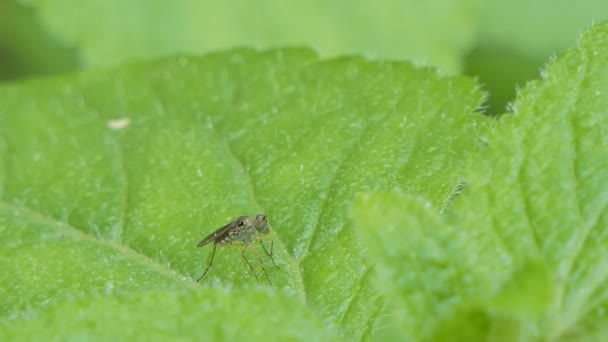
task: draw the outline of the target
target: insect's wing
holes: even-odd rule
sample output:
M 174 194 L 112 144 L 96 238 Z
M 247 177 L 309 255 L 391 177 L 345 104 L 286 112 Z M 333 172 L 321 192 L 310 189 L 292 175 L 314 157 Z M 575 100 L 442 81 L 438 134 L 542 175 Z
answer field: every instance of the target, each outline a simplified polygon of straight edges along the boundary
M 197 247 L 201 247 L 215 240 L 225 234 L 232 228 L 233 228 L 236 222 L 237 221 L 234 221 L 218 229 L 217 230 L 206 237 L 198 243 Z

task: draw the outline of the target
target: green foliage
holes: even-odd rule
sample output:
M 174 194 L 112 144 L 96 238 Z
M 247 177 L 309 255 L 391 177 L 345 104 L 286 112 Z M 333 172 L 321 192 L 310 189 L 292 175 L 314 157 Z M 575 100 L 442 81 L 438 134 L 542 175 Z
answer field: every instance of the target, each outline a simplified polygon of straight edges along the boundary
M 198 58 L 181 58 L 106 72 L 92 72 L 61 78 L 26 82 L 0 90 L 0 131 L 3 143 L 1 239 L 6 245 L 0 278 L 3 290 L 2 317 L 21 320 L 59 309 L 62 315 L 79 314 L 66 300 L 95 298 L 100 303 L 86 308 L 94 317 L 115 309 L 118 316 L 130 295 L 162 290 L 168 293 L 199 286 L 194 282 L 205 266 L 210 249 L 198 250 L 195 244 L 214 229 L 239 215 L 267 214 L 274 232 L 276 259 L 280 268 L 266 267 L 275 287 L 307 303 L 347 339 L 367 338 L 383 324 L 385 303 L 373 286 L 348 214 L 355 192 L 400 188 L 424 194 L 440 207 L 458 182 L 457 171 L 462 164 L 462 153 L 476 145 L 488 119 L 472 113 L 484 98 L 473 81 L 462 78 L 439 78 L 434 72 L 396 63 L 372 63 L 353 58 L 322 61 L 306 50 L 280 50 L 263 53 L 240 50 Z M 236 249 L 219 249 L 211 272 L 202 283 L 202 287 L 246 289 L 229 291 L 234 301 L 249 302 L 256 282 Z M 199 328 L 219 329 L 216 321 L 208 321 L 209 310 L 198 313 Z M 299 319 L 296 313 L 280 315 L 278 323 Z M 257 272 L 261 272 L 255 254 L 249 253 Z M 271 315 L 276 311 L 271 305 L 264 314 Z M 253 321 L 241 327 L 253 329 Z M 111 293 L 126 294 L 117 299 Z
M 354 217 L 367 244 L 376 270 L 378 287 L 395 301 L 395 326 L 415 340 L 604 340 L 607 334 L 605 313 L 608 306 L 606 280 L 606 247 L 608 243 L 608 161 L 606 157 L 608 120 L 606 116 L 608 83 L 608 24 L 592 28 L 582 40 L 580 47 L 550 65 L 543 74 L 544 81 L 531 83 L 521 93 L 513 108 L 514 112 L 493 123 L 484 139 L 487 146 L 468 156 L 463 173 L 466 186 L 441 217 L 422 199 L 397 193 L 381 193 L 360 195 L 354 209 Z
M 561 54 L 576 41 L 582 32 L 594 23 L 608 19 L 608 2 L 601 0 L 585 0 L 574 3 L 568 0 L 538 0 L 534 1 L 520 0 L 505 1 L 495 0 L 480 1 L 480 9 L 477 16 L 478 28 L 475 45 L 464 63 L 465 74 L 477 76 L 491 94 L 488 103 L 491 113 L 501 114 L 509 110 L 505 106 L 515 98 L 516 90 L 525 86 L 526 82 L 537 78 L 549 59 Z
M 324 56 L 331 56 L 357 53 L 379 58 L 408 59 L 427 65 L 436 65 L 452 72 L 459 69 L 474 32 L 473 17 L 476 1 L 443 0 L 439 3 L 433 2 L 377 0 L 335 1 L 314 0 L 285 2 L 277 0 L 239 1 L 198 0 L 148 1 L 144 4 L 136 1 L 102 0 L 82 2 L 71 0 L 53 0 L 40 3 L 31 0 L 41 21 L 53 35 L 70 46 L 77 46 L 81 51 L 84 63 L 91 66 L 110 65 L 134 59 L 145 59 L 182 53 L 197 54 L 240 46 L 257 47 L 296 46 L 312 46 Z M 435 25 L 439 21 L 445 25 Z
M 42 2 L 29 0 L 24 2 L 36 11 L 36 16 L 44 27 L 67 46 L 78 47 L 86 65 L 109 65 L 136 58 L 144 59 L 181 53 L 202 53 L 238 46 L 253 46 L 262 47 L 292 45 L 314 46 L 323 55 L 364 54 L 376 57 L 407 59 L 439 67 L 452 72 L 459 70 L 465 56 L 475 45 L 492 46 L 521 53 L 522 57 L 542 61 L 555 52 L 565 50 L 582 30 L 593 22 L 604 19 L 607 8 L 606 1 L 596 0 L 581 1 L 574 7 L 568 0 L 523 1 L 472 0 L 392 1 L 384 0 L 334 1 L 329 4 L 321 0 L 284 2 L 276 0 L 263 0 L 254 2 L 205 0 L 149 1 L 144 4 L 136 1 L 96 1 L 54 0 Z
M 316 316 L 300 302 L 283 294 L 257 289 L 253 289 L 238 296 L 226 291 L 215 289 L 193 289 L 186 291 L 169 292 L 165 291 L 142 291 L 138 293 L 107 295 L 112 292 L 112 287 L 107 287 L 106 296 L 93 296 L 84 300 L 62 303 L 39 315 L 36 319 L 13 322 L 3 340 L 44 340 L 50 337 L 67 337 L 72 340 L 171 340 L 175 339 L 186 340 L 233 341 L 238 339 L 262 341 L 271 337 L 278 340 L 287 341 L 299 340 L 303 341 L 314 340 L 332 341 L 337 339 L 334 333 Z
M 36 17 L 33 9 L 21 6 L 13 0 L 0 1 L 0 81 L 35 75 L 59 73 L 74 69 L 78 65 L 76 48 L 63 46 L 60 42 L 56 41 Z
M 607 19 L 608 3 L 602 0 L 592 0 L 578 1 L 575 6 L 570 0 L 539 0 L 535 1 L 517 0 L 509 1 L 487 0 L 480 2 L 479 22 L 481 28 L 478 32 L 478 44 L 509 49 L 523 58 L 534 59 L 542 64 L 551 55 L 564 52 L 580 34 L 592 24 Z
M 607 9 L 604 1 L 588 0 L 573 7 L 565 2 L 429 1 L 235 1 L 129 1 L 11 0 L 0 3 L 0 79 L 54 73 L 58 76 L 9 82 L 0 88 L 0 340 L 193 340 L 409 340 L 420 341 L 605 340 L 608 182 L 607 133 L 608 23 L 591 27 L 576 47 L 548 65 L 539 81 L 528 83 L 503 117 L 494 120 L 478 113 L 488 105 L 497 114 L 514 93 L 552 54 L 572 45 L 577 33 Z M 277 269 L 257 244 L 246 252 L 255 271 L 250 271 L 238 248 L 218 248 L 211 272 L 199 283 L 195 282 L 208 264 L 212 246 L 195 248 L 199 240 L 239 215 L 268 214 Z M 386 62 L 387 57 L 438 68 L 421 70 L 405 62 Z M 382 61 L 374 62 L 356 57 L 328 57 L 359 53 Z M 455 75 L 462 69 L 482 81 Z M 65 76 L 58 73 L 81 68 L 85 70 Z M 272 285 L 262 276 L 264 264 Z M 280 48 L 299 44 L 310 48 Z M 251 47 L 273 48 L 255 52 Z
M 301 1 L 260 0 L 256 1 L 213 0 L 139 1 L 7 0 L 0 4 L 0 79 L 20 77 L 34 74 L 57 73 L 72 68 L 107 66 L 137 60 L 147 60 L 165 56 L 200 54 L 235 47 L 261 47 L 310 46 L 325 57 L 355 54 L 361 54 L 374 58 L 407 60 L 419 65 L 433 66 L 448 74 L 463 72 L 479 78 L 491 95 L 488 104 L 490 113 L 504 114 L 506 104 L 514 99 L 516 88 L 523 87 L 527 81 L 538 77 L 538 72 L 547 60 L 571 46 L 581 32 L 595 22 L 607 19 L 608 2 L 601 0 L 579 0 L 575 6 L 568 0 L 525 1 L 471 0 L 392 1 L 388 0 L 326 1 L 315 0 Z

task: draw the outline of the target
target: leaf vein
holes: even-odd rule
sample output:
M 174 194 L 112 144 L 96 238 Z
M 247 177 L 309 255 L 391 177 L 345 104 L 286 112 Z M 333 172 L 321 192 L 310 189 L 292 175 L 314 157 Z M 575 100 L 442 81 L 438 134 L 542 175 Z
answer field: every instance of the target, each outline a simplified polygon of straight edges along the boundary
M 567 121 L 568 142 L 570 143 L 572 164 L 571 166 L 572 172 L 572 182 L 574 182 L 574 189 L 572 195 L 576 204 L 577 216 L 580 220 L 582 217 L 582 206 L 577 192 L 580 186 L 579 176 L 577 171 L 578 160 L 577 156 L 578 146 L 575 130 L 575 124 L 573 116 L 575 115 L 573 108 L 577 107 L 581 100 L 581 90 L 588 72 L 589 66 L 587 58 L 583 58 L 585 64 L 579 68 L 579 74 L 577 78 L 577 90 L 574 101 L 571 101 L 564 111 Z M 572 256 L 565 261 L 563 275 L 564 279 L 569 279 L 574 265 L 582 254 L 583 247 L 588 238 L 594 225 L 584 225 L 577 236 L 574 243 Z M 568 282 L 566 281 L 558 291 L 560 295 L 558 298 L 559 307 L 561 310 L 567 295 L 566 290 Z M 579 229 L 572 227 L 573 230 L 578 233 Z
M 120 243 L 95 237 L 81 230 L 66 222 L 60 221 L 44 213 L 22 206 L 17 206 L 0 200 L 0 207 L 13 211 L 20 211 L 34 220 L 46 223 L 65 233 L 79 239 L 86 240 L 98 245 L 108 247 L 136 261 L 149 266 L 158 271 L 158 273 L 163 275 L 187 286 L 192 287 L 196 286 L 184 276 L 160 263 L 143 254 L 137 252 L 125 245 Z
M 517 182 L 519 186 L 518 188 L 522 201 L 523 211 L 525 220 L 526 220 L 531 241 L 533 244 L 537 252 L 541 252 L 541 242 L 536 230 L 533 225 L 531 217 L 533 217 L 530 209 L 531 205 L 530 200 L 530 196 L 526 193 L 527 185 L 524 175 L 525 164 L 524 160 L 527 158 L 527 154 L 523 148 L 522 150 L 523 157 L 518 166 L 518 173 L 517 178 L 519 181 Z M 522 146 L 527 146 L 524 138 L 522 141 Z
M 369 273 L 371 269 L 368 267 L 365 271 L 359 278 L 356 283 L 356 289 L 352 289 L 354 293 L 354 294 L 350 299 L 345 310 L 343 311 L 341 316 L 338 320 L 338 326 L 342 326 L 344 320 L 352 309 L 353 308 L 353 304 L 355 301 L 356 297 L 360 295 L 361 291 L 360 291 L 363 286 L 363 282 L 369 277 Z
M 235 153 L 229 141 L 225 139 L 220 139 L 215 128 L 211 127 L 210 130 L 218 141 L 224 144 L 225 147 L 229 156 L 241 169 L 246 178 L 247 186 L 247 191 L 251 196 L 258 210 L 262 208 L 261 207 L 257 199 L 255 188 L 252 178 L 249 172 L 245 167 L 243 162 Z M 288 263 L 292 271 L 292 273 L 295 277 L 296 291 L 305 299 L 306 293 L 304 286 L 302 273 L 298 264 L 291 256 Z M 280 238 L 275 241 L 283 251 L 286 251 L 286 246 Z M 278 234 L 276 231 L 275 233 L 278 238 Z M 288 252 L 286 255 L 290 255 Z
M 365 128 L 359 130 L 358 136 L 354 139 L 336 168 L 332 174 L 327 188 L 326 194 L 319 208 L 319 214 L 317 215 L 317 219 L 314 225 L 308 242 L 304 250 L 304 254 L 300 262 L 301 265 L 308 257 L 311 253 L 313 242 L 317 237 L 322 216 L 325 211 L 330 200 L 335 193 L 337 187 L 336 182 L 341 171 L 348 161 L 352 160 L 351 156 L 355 153 L 355 148 L 360 145 L 356 144 L 361 138 L 366 130 Z

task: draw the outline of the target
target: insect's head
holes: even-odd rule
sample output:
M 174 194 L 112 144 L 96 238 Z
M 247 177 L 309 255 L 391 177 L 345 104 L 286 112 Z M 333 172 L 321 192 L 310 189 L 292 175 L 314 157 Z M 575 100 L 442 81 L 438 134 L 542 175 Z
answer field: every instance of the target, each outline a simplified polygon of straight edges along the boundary
M 268 234 L 270 231 L 270 227 L 269 227 L 266 215 L 262 214 L 258 214 L 255 218 L 254 222 L 254 226 L 256 230 L 264 234 Z

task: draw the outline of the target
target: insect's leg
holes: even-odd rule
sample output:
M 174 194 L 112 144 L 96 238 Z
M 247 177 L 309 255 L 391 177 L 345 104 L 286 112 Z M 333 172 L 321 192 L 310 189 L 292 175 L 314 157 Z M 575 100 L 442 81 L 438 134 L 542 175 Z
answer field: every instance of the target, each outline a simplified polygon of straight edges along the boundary
M 270 285 L 272 285 L 272 283 L 265 269 L 264 263 L 263 262 L 261 256 L 257 250 L 257 248 L 253 245 L 252 244 L 252 248 L 256 254 L 256 255 L 258 258 L 261 265 L 263 271 Z
M 212 253 L 210 262 L 206 269 L 203 273 L 201 277 L 198 278 L 197 282 L 199 282 L 206 274 L 209 270 L 212 265 L 217 246 L 215 243 L 214 246 Z
M 249 244 L 248 243 L 242 251 L 241 254 L 244 259 L 252 272 L 254 275 L 259 285 L 259 279 L 252 266 L 249 262 L 247 258 L 246 257 L 245 253 L 247 250 L 249 246 Z
M 280 269 L 280 267 L 276 265 L 276 264 L 273 257 L 273 244 L 274 246 L 273 240 L 270 240 L 271 242 L 270 254 L 267 250 L 262 242 L 262 240 L 258 240 L 263 248 L 266 254 L 270 257 L 273 264 L 276 268 Z

